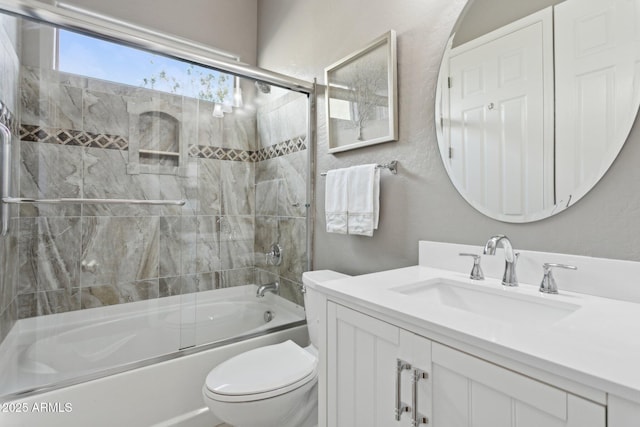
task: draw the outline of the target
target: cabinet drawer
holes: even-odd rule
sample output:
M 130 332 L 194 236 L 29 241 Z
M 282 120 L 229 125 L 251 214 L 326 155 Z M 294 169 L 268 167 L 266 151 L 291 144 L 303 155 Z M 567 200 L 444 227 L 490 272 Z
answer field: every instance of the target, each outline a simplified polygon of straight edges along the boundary
M 563 420 L 567 420 L 567 397 L 568 393 L 543 383 L 461 352 L 439 344 L 434 343 L 432 347 L 432 362 L 446 368 L 475 382 L 486 385 L 495 390 L 520 401 L 526 402 L 530 405 L 555 417 Z
M 357 325 L 359 329 L 366 332 L 379 337 L 396 345 L 399 345 L 399 328 L 395 326 L 359 312 L 334 303 L 333 303 L 330 305 L 335 306 L 335 319 L 345 322 L 346 324 Z M 329 310 L 332 311 L 333 307 Z
M 432 348 L 434 408 L 434 426 L 439 427 L 470 426 L 546 427 L 604 427 L 606 423 L 606 407 L 573 395 L 565 391 L 467 354 L 434 342 Z

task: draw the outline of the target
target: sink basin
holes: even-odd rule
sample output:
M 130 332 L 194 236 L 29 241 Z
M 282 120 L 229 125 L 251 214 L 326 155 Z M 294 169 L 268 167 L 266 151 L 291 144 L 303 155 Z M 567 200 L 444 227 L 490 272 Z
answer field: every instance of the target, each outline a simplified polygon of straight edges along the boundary
M 429 304 L 438 304 L 496 320 L 511 323 L 541 323 L 550 324 L 558 321 L 579 309 L 579 305 L 569 303 L 561 301 L 554 301 L 544 295 L 531 295 L 520 292 L 516 289 L 493 288 L 485 285 L 464 283 L 449 279 L 437 278 L 419 283 L 394 288 L 390 290 L 403 294 L 422 299 Z

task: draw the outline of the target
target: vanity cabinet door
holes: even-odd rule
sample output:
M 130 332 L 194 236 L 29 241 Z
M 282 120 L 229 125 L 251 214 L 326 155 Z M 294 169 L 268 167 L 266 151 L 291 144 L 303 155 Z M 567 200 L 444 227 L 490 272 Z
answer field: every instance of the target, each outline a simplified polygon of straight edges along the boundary
M 404 412 L 396 421 L 396 386 L 400 385 L 400 401 L 410 407 L 414 404 L 413 397 L 414 388 L 412 383 L 414 372 L 417 376 L 415 389 L 416 393 L 415 405 L 422 416 L 430 418 L 431 402 L 430 362 L 431 346 L 430 341 L 390 324 L 329 301 L 327 308 L 327 427 L 408 427 L 412 425 L 412 412 Z M 400 382 L 397 383 L 398 359 L 411 368 L 400 370 Z
M 433 427 L 606 427 L 606 412 L 604 406 L 591 402 L 530 378 L 442 345 L 433 342 L 432 349 L 433 394 Z

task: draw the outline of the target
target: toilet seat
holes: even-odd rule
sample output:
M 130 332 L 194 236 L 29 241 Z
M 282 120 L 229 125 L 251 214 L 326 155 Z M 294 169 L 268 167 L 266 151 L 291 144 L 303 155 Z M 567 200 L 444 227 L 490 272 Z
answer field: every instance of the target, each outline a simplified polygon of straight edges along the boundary
M 241 354 L 231 358 L 217 366 L 208 374 L 203 390 L 207 397 L 214 400 L 224 402 L 245 402 L 265 399 L 281 395 L 301 387 L 317 378 L 317 358 L 310 353 L 289 340 L 280 344 L 261 347 Z

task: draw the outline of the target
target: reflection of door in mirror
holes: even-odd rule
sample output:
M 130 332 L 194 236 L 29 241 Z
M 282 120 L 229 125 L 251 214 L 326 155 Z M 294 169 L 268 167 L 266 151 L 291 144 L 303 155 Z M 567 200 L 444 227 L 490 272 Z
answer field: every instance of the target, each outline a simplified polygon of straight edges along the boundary
M 604 2 L 600 0 L 567 0 L 555 7 L 556 96 L 556 180 L 558 203 L 562 205 L 570 204 L 572 196 L 580 189 L 593 186 L 602 173 L 601 167 L 612 162 L 625 140 L 625 135 L 617 135 L 616 132 L 629 129 L 635 117 L 634 76 L 637 72 L 636 29 L 638 0 L 618 0 Z
M 554 205 L 553 172 L 553 78 L 552 13 L 549 7 L 452 49 L 449 54 L 448 99 L 444 100 L 443 134 L 449 137 L 449 166 L 454 178 L 466 191 L 469 198 L 490 210 L 505 215 L 525 215 L 543 210 Z
M 602 178 L 619 153 L 635 120 L 640 100 L 640 0 L 531 0 L 516 2 L 509 0 L 469 0 L 453 30 L 441 66 L 436 97 L 437 136 L 441 157 L 455 187 L 472 206 L 491 218 L 515 223 L 536 221 L 559 213 L 576 203 Z M 543 128 L 534 130 L 541 122 Z

